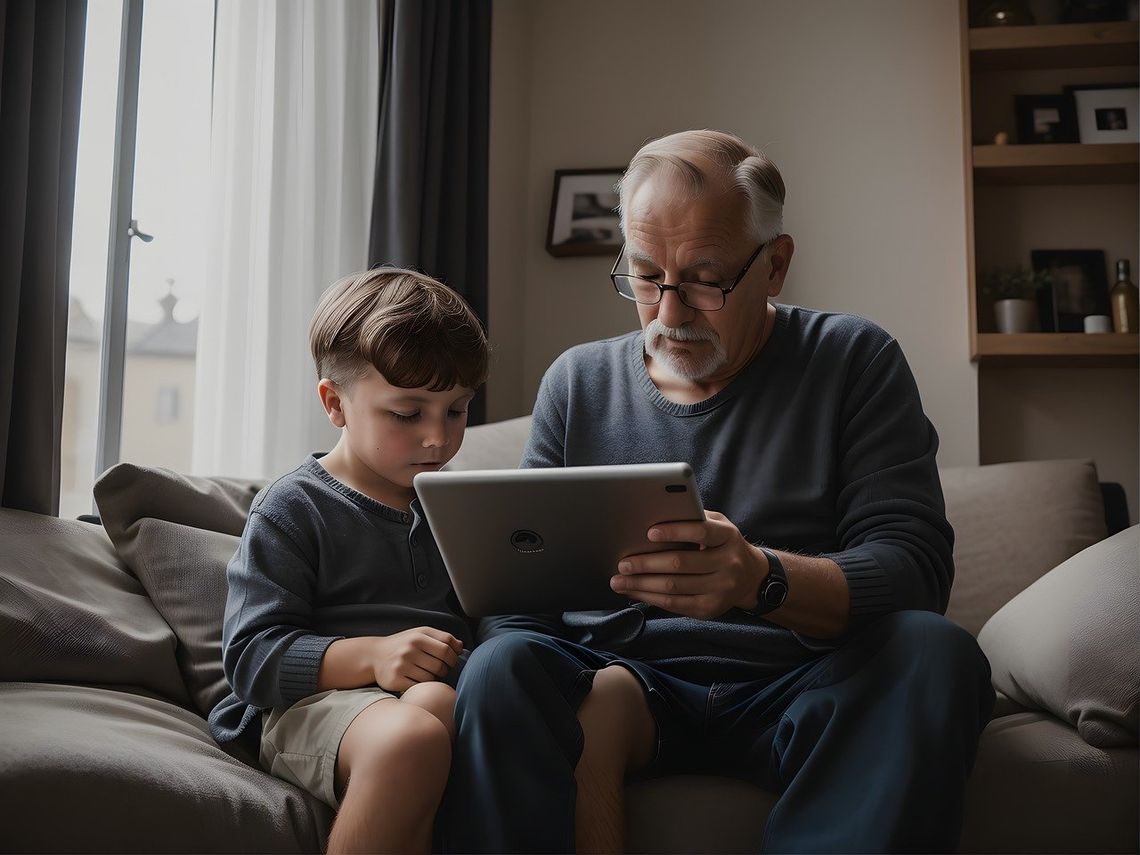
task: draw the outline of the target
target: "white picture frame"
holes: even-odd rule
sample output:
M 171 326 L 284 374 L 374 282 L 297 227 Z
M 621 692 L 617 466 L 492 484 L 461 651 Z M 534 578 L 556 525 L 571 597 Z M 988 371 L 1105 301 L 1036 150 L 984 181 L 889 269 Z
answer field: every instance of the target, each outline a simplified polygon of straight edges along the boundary
M 1085 144 L 1140 143 L 1140 87 L 1135 86 L 1110 88 L 1072 88 L 1080 143 Z

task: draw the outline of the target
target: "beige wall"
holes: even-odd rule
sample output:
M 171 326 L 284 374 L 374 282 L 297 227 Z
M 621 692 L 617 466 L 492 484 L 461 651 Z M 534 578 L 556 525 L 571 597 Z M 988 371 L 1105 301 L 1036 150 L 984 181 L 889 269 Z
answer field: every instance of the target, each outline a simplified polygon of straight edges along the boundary
M 634 311 L 613 296 L 607 277 L 611 258 L 552 258 L 543 249 L 554 169 L 624 165 L 646 139 L 683 128 L 710 127 L 729 130 L 764 148 L 780 167 L 788 188 L 784 226 L 798 247 L 782 301 L 861 314 L 883 325 L 899 339 L 914 369 L 928 414 L 942 437 L 940 464 L 963 465 L 978 463 L 978 402 L 976 373 L 968 358 L 961 82 L 957 0 L 830 0 L 579 0 L 496 0 L 492 49 L 491 332 L 498 355 L 490 385 L 490 417 L 503 418 L 529 412 L 538 382 L 554 356 L 575 343 L 624 332 L 637 324 Z
M 985 368 L 980 375 L 980 401 L 982 416 L 981 462 L 986 464 L 1025 459 L 1094 458 L 1100 480 L 1121 482 L 1126 494 L 1132 524 L 1137 522 L 1140 493 L 1136 488 L 1140 463 L 1140 392 L 1135 368 L 1058 368 L 1046 369 L 1007 367 Z

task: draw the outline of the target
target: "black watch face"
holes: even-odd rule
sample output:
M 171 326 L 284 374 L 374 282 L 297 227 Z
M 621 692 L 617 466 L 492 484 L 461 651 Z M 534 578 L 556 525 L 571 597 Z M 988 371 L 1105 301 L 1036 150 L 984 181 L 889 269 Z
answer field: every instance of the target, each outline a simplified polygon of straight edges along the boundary
M 770 608 L 775 608 L 783 603 L 787 595 L 788 589 L 786 584 L 782 581 L 778 579 L 772 579 L 764 586 L 763 593 L 763 600 L 765 605 Z

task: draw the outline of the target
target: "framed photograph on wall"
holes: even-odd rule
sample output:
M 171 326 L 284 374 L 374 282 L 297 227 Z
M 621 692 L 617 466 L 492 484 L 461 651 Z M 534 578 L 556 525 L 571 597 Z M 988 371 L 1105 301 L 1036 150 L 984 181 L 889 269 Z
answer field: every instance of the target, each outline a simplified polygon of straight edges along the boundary
M 1101 250 L 1033 250 L 1030 255 L 1034 271 L 1046 270 L 1051 274 L 1052 312 L 1052 329 L 1058 332 L 1084 332 L 1083 319 L 1089 315 L 1111 315 L 1105 253 Z
M 1133 83 L 1069 86 L 1065 90 L 1074 100 L 1079 141 L 1083 144 L 1124 143 L 1140 143 L 1140 122 L 1138 118 L 1138 100 L 1140 96 L 1140 87 Z
M 1066 94 L 1046 94 L 1042 95 L 1015 95 L 1015 106 L 1019 144 L 1076 143 L 1078 138 L 1077 130 L 1071 97 Z
M 555 257 L 616 254 L 622 243 L 617 210 L 618 196 L 615 186 L 623 174 L 623 167 L 610 168 L 562 170 L 555 171 L 553 191 L 546 244 L 547 251 Z

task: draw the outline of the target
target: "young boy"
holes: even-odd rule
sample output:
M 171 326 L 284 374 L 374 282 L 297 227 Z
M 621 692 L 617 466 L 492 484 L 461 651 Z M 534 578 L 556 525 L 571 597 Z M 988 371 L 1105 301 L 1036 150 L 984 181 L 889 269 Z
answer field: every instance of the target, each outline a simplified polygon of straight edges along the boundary
M 314 455 L 264 489 L 253 502 L 240 546 L 227 569 L 229 588 L 223 632 L 225 673 L 233 691 L 210 715 L 211 730 L 219 742 L 260 737 L 260 763 L 268 771 L 303 788 L 338 810 L 327 851 L 429 851 L 433 821 L 450 769 L 455 679 L 473 639 L 454 597 L 442 560 L 415 498 L 411 480 L 417 472 L 440 469 L 461 447 L 469 401 L 487 376 L 488 346 L 479 320 L 457 294 L 435 280 L 411 271 L 383 267 L 341 279 L 323 295 L 309 330 L 321 404 L 342 435 L 331 453 Z

